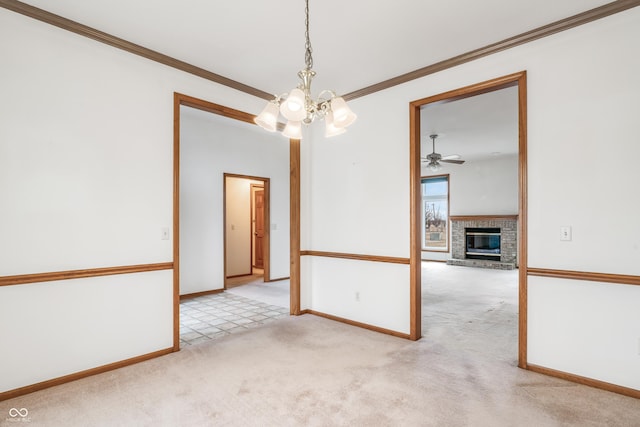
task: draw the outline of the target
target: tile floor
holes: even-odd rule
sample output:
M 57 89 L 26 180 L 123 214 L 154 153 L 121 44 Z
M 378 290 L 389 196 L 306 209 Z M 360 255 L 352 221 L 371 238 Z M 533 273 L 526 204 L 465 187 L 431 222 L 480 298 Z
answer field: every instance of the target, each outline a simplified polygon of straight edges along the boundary
M 186 300 L 180 303 L 180 343 L 182 347 L 207 341 L 236 332 L 247 330 L 289 315 L 289 309 L 264 302 L 254 300 L 227 292 L 203 296 Z

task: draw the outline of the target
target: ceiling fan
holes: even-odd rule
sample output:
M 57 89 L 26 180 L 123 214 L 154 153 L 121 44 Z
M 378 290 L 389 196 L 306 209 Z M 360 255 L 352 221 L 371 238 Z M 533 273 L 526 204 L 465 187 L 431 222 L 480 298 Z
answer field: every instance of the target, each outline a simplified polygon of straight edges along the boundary
M 440 162 L 443 162 L 457 164 L 462 164 L 466 161 L 460 160 L 460 156 L 456 154 L 452 155 L 444 156 L 444 157 L 440 154 L 435 152 L 435 141 L 438 136 L 437 134 L 433 134 L 429 136 L 432 140 L 432 148 L 433 152 L 425 157 L 427 158 L 422 158 L 422 162 L 429 162 L 426 166 L 429 170 L 435 171 L 440 170 L 441 166 Z

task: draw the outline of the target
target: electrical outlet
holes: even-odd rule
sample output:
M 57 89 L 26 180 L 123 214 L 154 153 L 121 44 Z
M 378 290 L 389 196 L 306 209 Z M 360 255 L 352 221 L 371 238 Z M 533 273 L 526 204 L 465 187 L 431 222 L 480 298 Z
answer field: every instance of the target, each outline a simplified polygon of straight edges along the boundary
M 359 302 L 360 300 L 360 293 L 361 292 L 357 291 L 355 293 L 355 298 L 356 302 Z
M 569 226 L 561 226 L 560 229 L 560 240 L 563 241 L 571 241 L 571 227 Z
M 170 233 L 168 227 L 165 227 L 161 228 L 161 240 L 169 240 Z

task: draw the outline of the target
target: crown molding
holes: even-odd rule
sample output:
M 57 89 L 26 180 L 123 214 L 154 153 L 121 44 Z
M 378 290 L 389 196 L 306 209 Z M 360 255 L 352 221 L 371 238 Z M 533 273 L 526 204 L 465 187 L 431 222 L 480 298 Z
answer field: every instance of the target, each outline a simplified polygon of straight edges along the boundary
M 237 90 L 267 100 L 274 98 L 271 94 L 228 78 L 188 63 L 117 37 L 88 26 L 16 0 L 0 0 L 1 7 L 63 29 L 151 60 Z
M 604 5 L 489 45 L 424 67 L 343 95 L 344 100 L 350 100 L 365 96 L 383 90 L 450 68 L 569 29 L 633 8 L 640 5 L 640 0 L 617 0 Z M 273 98 L 272 94 L 228 78 L 169 56 L 133 43 L 63 17 L 16 0 L 0 0 L 1 7 L 123 50 L 174 68 L 263 99 L 269 100 Z
M 350 100 L 361 97 L 380 91 L 417 79 L 508 49 L 548 36 L 621 12 L 640 5 L 640 0 L 618 0 L 607 4 L 526 32 L 486 46 L 430 65 L 413 71 L 343 95 L 344 100 Z

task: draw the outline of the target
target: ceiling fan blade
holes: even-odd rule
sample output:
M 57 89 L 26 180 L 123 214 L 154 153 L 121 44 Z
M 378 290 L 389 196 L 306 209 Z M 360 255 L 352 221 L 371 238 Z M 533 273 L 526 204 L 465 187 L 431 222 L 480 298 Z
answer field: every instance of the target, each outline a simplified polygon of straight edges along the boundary
M 440 159 L 445 160 L 460 159 L 461 156 L 457 154 L 453 154 L 451 155 L 444 156 Z
M 439 160 L 442 162 L 457 164 L 461 164 L 465 163 L 465 160 L 461 160 L 449 159 L 450 160 L 444 159 Z

